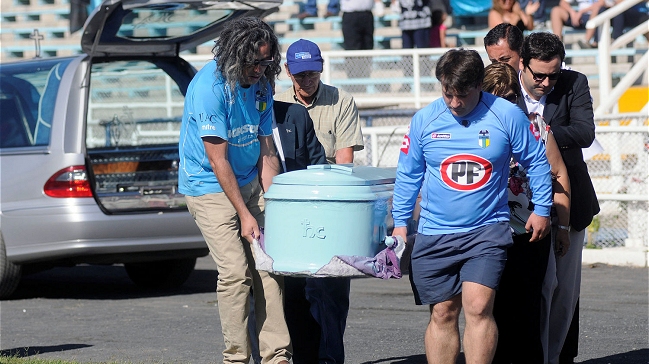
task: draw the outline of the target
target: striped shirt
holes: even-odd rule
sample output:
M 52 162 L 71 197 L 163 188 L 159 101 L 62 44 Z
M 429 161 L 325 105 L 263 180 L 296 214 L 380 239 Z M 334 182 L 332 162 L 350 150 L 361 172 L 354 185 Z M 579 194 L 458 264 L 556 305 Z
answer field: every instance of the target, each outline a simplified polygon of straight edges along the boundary
M 413 30 L 429 28 L 432 26 L 431 11 L 427 1 L 423 0 L 418 0 L 414 1 L 410 0 L 408 1 L 400 1 L 401 9 L 401 13 L 399 21 L 399 27 L 403 30 Z
M 275 100 L 301 104 L 307 108 L 309 114 L 313 121 L 317 138 L 324 147 L 327 160 L 330 164 L 335 164 L 336 151 L 348 147 L 352 147 L 354 151 L 359 151 L 364 148 L 361 125 L 357 107 L 353 98 L 349 93 L 332 86 L 321 83 L 311 104 L 305 105 L 299 101 L 292 86 L 284 92 L 275 95 Z

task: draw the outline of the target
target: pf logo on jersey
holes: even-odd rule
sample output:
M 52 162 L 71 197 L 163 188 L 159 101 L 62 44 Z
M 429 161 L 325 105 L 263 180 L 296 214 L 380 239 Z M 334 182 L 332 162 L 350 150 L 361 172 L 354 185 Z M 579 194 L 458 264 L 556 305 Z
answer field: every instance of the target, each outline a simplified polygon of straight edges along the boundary
M 447 157 L 441 164 L 440 167 L 441 178 L 450 188 L 461 191 L 471 191 L 480 189 L 489 181 L 492 175 L 492 165 L 490 161 L 479 156 L 470 154 L 460 154 Z

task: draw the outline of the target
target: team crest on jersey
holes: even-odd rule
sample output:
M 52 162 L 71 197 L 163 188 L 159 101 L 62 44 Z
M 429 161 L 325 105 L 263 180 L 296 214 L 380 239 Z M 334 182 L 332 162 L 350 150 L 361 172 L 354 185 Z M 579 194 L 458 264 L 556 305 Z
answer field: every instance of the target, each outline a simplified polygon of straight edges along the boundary
M 454 190 L 463 191 L 473 191 L 482 188 L 491 179 L 493 167 L 490 161 L 480 156 L 469 154 L 458 154 L 447 157 L 441 164 L 440 169 L 441 177 L 444 183 Z
M 489 131 L 487 130 L 480 130 L 478 139 L 478 143 L 481 148 L 487 148 L 490 144 L 490 138 Z
M 256 109 L 260 112 L 264 112 L 267 108 L 267 104 L 266 95 L 260 91 L 257 91 L 256 94 L 256 101 L 255 99 Z
M 402 142 L 401 149 L 400 147 L 401 152 L 402 152 L 407 155 L 409 151 L 410 143 L 410 139 L 408 134 L 405 134 Z

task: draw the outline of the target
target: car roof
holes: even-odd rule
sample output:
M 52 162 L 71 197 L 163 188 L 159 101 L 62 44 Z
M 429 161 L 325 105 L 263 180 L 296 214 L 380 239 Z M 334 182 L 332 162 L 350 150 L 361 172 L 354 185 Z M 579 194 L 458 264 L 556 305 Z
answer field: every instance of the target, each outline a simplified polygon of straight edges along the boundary
M 246 0 L 236 1 L 208 0 L 204 1 L 196 0 L 106 0 L 94 10 L 85 23 L 81 43 L 83 52 L 92 56 L 177 56 L 180 52 L 194 48 L 217 37 L 226 22 L 241 16 L 254 16 L 261 17 L 276 11 L 283 0 Z

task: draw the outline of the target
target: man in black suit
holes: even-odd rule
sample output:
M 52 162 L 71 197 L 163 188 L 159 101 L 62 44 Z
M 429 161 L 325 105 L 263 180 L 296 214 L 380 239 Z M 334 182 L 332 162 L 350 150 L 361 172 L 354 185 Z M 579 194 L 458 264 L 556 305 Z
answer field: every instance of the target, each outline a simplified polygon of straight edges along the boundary
M 567 168 L 572 189 L 570 221 L 570 226 L 556 226 L 570 231 L 571 246 L 565 256 L 556 258 L 556 271 L 551 258 L 546 276 L 544 297 L 548 303 L 549 311 L 542 326 L 542 334 L 548 338 L 547 353 L 547 362 L 554 364 L 559 363 L 559 356 L 571 324 L 579 296 L 581 276 L 581 256 L 586 228 L 599 211 L 598 201 L 588 171 L 587 166 L 583 159 L 582 149 L 590 146 L 595 137 L 595 130 L 592 100 L 586 76 L 578 72 L 561 68 L 565 57 L 564 46 L 558 36 L 545 32 L 531 33 L 525 40 L 521 53 L 520 76 L 523 98 L 518 100 L 519 106 L 528 113 L 535 112 L 542 115 L 551 128 Z M 564 363 L 573 361 L 571 357 L 560 361 Z
M 282 173 L 302 169 L 306 169 L 308 165 L 327 164 L 324 148 L 318 140 L 315 133 L 313 122 L 306 108 L 299 104 L 278 101 L 274 101 L 274 110 L 275 122 L 273 126 L 273 137 L 282 165 Z M 307 300 L 306 291 L 306 278 L 285 276 L 284 285 L 285 316 L 293 347 L 293 363 L 300 364 L 318 363 L 319 359 L 320 336 L 321 328 L 311 313 L 311 303 Z

